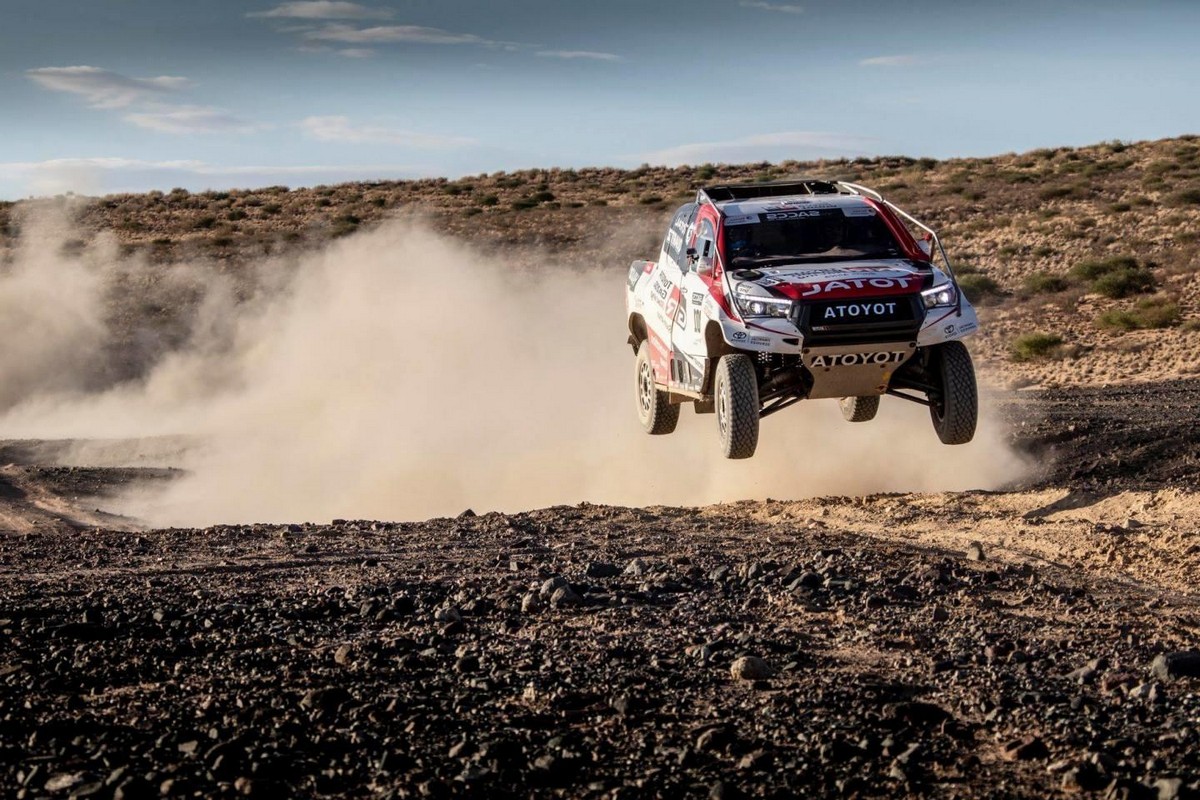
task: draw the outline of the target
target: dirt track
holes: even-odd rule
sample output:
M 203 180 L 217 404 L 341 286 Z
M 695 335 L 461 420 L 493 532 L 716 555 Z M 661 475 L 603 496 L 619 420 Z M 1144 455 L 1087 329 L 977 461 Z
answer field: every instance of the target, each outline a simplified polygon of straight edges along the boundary
M 1001 399 L 1022 444 L 1046 464 L 1036 481 L 1012 491 L 737 503 L 700 509 L 570 507 L 399 524 L 344 520 L 321 526 L 248 526 L 132 533 L 70 525 L 71 509 L 100 507 L 74 498 L 147 473 L 127 470 L 114 474 L 17 462 L 3 473 L 8 513 L 48 515 L 0 540 L 0 787 L 21 796 L 300 795 L 659 797 L 842 796 L 1044 797 L 1083 791 L 1111 797 L 1183 797 L 1200 795 L 1200 680 L 1178 661 L 1152 668 L 1158 656 L 1200 647 L 1200 598 L 1192 584 L 1200 562 L 1193 409 L 1200 406 L 1200 381 L 1081 391 L 1020 392 Z M 9 444 L 4 460 L 44 461 L 48 446 Z M 764 677 L 730 671 L 743 655 L 764 659 Z

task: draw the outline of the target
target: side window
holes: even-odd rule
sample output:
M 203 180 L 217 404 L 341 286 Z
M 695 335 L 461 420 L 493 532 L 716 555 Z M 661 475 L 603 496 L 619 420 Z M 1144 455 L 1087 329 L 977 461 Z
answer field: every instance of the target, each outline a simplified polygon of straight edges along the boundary
M 697 208 L 696 204 L 687 204 L 677 211 L 668 229 L 663 246 L 663 250 L 667 257 L 674 261 L 676 265 L 682 268 L 687 268 L 683 255 L 686 245 L 687 231 L 695 215 Z
M 717 246 L 715 230 L 711 220 L 702 220 L 696 239 L 695 248 L 697 258 L 696 262 L 701 270 L 711 271 L 715 263 Z

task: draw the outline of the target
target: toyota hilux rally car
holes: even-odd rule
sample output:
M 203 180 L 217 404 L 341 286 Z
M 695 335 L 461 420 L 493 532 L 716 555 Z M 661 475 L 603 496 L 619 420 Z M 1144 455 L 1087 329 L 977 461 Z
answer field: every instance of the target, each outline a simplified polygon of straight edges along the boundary
M 805 399 L 837 398 L 848 422 L 873 420 L 883 394 L 929 406 L 935 432 L 944 444 L 964 444 L 973 438 L 977 416 L 977 388 L 972 360 L 961 339 L 977 330 L 977 315 L 960 291 L 947 255 L 936 233 L 870 189 L 849 183 L 808 180 L 777 183 L 714 186 L 699 190 L 695 201 L 678 209 L 666 233 L 657 261 L 636 261 L 629 267 L 626 300 L 630 344 L 636 354 L 636 401 L 640 423 L 651 435 L 674 432 L 682 403 L 692 402 L 697 413 L 715 413 L 724 455 L 735 459 L 752 457 L 757 447 L 760 419 Z

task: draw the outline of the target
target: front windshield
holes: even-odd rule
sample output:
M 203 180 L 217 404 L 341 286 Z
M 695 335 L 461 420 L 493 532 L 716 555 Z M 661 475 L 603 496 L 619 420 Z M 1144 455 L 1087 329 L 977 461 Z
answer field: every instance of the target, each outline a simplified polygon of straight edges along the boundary
M 800 212 L 805 216 L 788 213 L 767 213 L 756 215 L 757 221 L 726 225 L 725 234 L 727 261 L 733 268 L 745 268 L 774 263 L 828 261 L 864 258 L 896 258 L 902 255 L 899 246 L 885 223 L 877 214 L 848 216 L 839 208 Z

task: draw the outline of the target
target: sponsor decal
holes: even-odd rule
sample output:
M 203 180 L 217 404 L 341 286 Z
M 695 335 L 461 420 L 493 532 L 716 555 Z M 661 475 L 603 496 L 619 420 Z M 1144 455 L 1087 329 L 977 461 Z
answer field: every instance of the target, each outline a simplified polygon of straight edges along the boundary
M 698 306 L 703 302 L 705 295 L 702 293 L 697 292 L 691 294 L 691 300 L 692 304 Z
M 876 213 L 875 209 L 867 205 L 853 205 L 842 207 L 843 214 L 847 217 L 863 217 L 874 216 Z
M 756 214 L 749 214 L 737 216 L 726 217 L 725 222 L 726 227 L 733 226 L 759 223 L 761 218 Z
M 748 338 L 748 334 L 744 331 L 735 331 L 730 334 L 730 338 L 735 341 L 743 341 Z
M 795 210 L 793 211 L 785 211 L 769 212 L 762 215 L 763 221 L 768 222 L 801 219 L 819 217 L 827 213 L 821 210 Z
M 683 234 L 673 228 L 669 230 L 667 237 L 667 248 L 669 252 L 676 253 L 682 248 L 683 242 Z
M 868 279 L 854 279 L 819 281 L 813 283 L 800 295 L 805 298 L 833 292 L 869 288 L 881 289 L 908 288 L 913 279 L 908 277 L 888 278 L 877 277 Z
M 823 320 L 850 318 L 866 316 L 879 316 L 895 314 L 897 303 L 892 302 L 856 303 L 827 306 L 823 316 Z
M 770 346 L 772 342 L 770 338 L 766 337 L 750 337 L 748 342 L 752 345 L 761 346 Z
M 661 272 L 651 288 L 654 299 L 659 306 L 663 306 L 670 294 L 672 285 L 670 278 L 665 272 Z
M 978 328 L 978 324 L 974 322 L 963 323 L 963 324 L 959 326 L 959 332 L 961 335 L 965 335 L 976 330 Z
M 952 323 L 943 326 L 943 331 L 944 335 L 948 337 L 954 335 L 957 331 L 957 326 Z
M 884 365 L 902 363 L 909 355 L 907 351 L 885 351 L 887 352 L 832 354 L 824 354 L 811 357 L 810 366 L 814 368 L 821 367 L 826 368 L 842 366 Z

